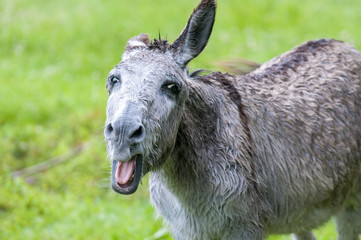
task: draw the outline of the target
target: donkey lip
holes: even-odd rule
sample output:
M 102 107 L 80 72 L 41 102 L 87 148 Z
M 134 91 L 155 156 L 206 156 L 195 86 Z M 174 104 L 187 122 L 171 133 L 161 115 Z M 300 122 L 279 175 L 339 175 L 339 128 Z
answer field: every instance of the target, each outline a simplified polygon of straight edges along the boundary
M 112 179 L 111 184 L 114 191 L 121 194 L 130 194 L 134 193 L 137 189 L 141 178 L 142 172 L 142 155 L 135 155 L 128 161 L 123 163 L 113 160 L 112 169 Z

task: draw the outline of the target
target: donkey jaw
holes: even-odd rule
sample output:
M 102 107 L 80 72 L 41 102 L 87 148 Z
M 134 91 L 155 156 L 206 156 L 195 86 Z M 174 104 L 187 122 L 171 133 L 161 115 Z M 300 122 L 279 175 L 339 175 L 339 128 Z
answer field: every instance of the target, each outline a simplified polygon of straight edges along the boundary
M 137 189 L 139 185 L 142 174 L 142 155 L 134 155 L 131 159 L 126 162 L 121 162 L 113 160 L 112 166 L 112 170 L 111 185 L 113 190 L 118 193 L 123 194 L 130 194 L 134 193 Z

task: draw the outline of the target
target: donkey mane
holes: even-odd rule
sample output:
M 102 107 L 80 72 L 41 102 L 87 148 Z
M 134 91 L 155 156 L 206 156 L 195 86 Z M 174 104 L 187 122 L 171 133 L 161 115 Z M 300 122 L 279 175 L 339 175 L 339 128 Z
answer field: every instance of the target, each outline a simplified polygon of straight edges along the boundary
M 279 61 L 270 65 L 262 66 L 263 71 L 258 71 L 262 74 L 254 74 L 256 79 L 260 78 L 264 78 L 273 79 L 274 76 L 283 76 L 282 81 L 288 81 L 290 78 L 289 74 L 297 72 L 297 68 L 303 67 L 308 61 L 311 56 L 315 56 L 321 52 L 325 52 L 327 48 L 333 47 L 337 43 L 343 43 L 337 40 L 331 39 L 320 39 L 318 40 L 314 40 L 306 42 L 300 46 L 297 47 L 292 50 L 292 54 L 287 55 L 287 57 L 279 58 Z M 291 72 L 288 71 L 291 70 Z
M 148 45 L 148 49 L 151 50 L 157 50 L 162 52 L 166 52 L 169 51 L 172 47 L 172 45 L 165 39 L 161 39 L 160 35 L 159 38 L 160 39 L 155 39 Z

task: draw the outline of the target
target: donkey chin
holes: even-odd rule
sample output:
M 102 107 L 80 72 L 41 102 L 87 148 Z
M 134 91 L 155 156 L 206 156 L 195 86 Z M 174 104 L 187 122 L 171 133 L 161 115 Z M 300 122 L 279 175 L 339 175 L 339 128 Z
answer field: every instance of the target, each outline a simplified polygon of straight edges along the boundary
M 116 141 L 113 142 L 110 142 L 107 144 L 112 145 L 110 157 L 112 166 L 111 173 L 111 185 L 113 190 L 118 193 L 121 194 L 129 195 L 137 191 L 137 189 L 143 176 L 152 170 L 156 170 L 164 164 L 165 160 L 169 157 L 170 153 L 174 146 L 174 145 L 168 148 L 161 155 L 157 155 L 155 150 L 152 154 L 145 154 L 144 148 L 141 143 L 133 146 L 129 148 L 124 147 Z
M 143 163 L 142 162 L 143 158 L 141 154 L 137 154 L 133 156 L 128 160 L 124 161 L 112 160 L 111 186 L 115 192 L 122 194 L 130 194 L 134 193 L 137 189 L 139 185 L 142 175 L 142 167 Z

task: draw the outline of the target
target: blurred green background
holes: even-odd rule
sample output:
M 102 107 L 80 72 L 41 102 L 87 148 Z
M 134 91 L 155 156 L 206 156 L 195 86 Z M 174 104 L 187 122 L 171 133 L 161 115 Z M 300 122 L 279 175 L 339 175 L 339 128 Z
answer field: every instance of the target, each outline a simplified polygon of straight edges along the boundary
M 149 33 L 152 38 L 158 37 L 158 33 L 173 42 L 183 28 L 193 8 L 198 4 L 198 0 L 134 0 L 130 1 L 120 0 L 0 0 L 0 239 L 171 239 L 168 229 L 160 219 L 156 220 L 154 210 L 150 204 L 146 178 L 138 191 L 132 196 L 117 195 L 109 187 L 109 165 L 106 155 L 106 148 L 102 135 L 107 95 L 105 88 L 105 80 L 112 67 L 119 62 L 126 42 L 129 38 L 142 32 Z M 319 38 L 334 38 L 346 41 L 361 49 L 361 4 L 359 0 L 267 0 L 219 0 L 216 22 L 210 41 L 203 54 L 191 63 L 191 69 L 204 68 L 219 70 L 213 63 L 236 58 L 243 58 L 261 63 L 307 40 Z M 52 167 L 46 166 L 40 171 L 13 178 L 14 172 L 45 161 L 52 163 L 58 161 L 63 162 Z M 333 220 L 315 232 L 319 239 L 330 240 L 336 239 Z M 268 240 L 290 239 L 290 236 L 270 236 Z

